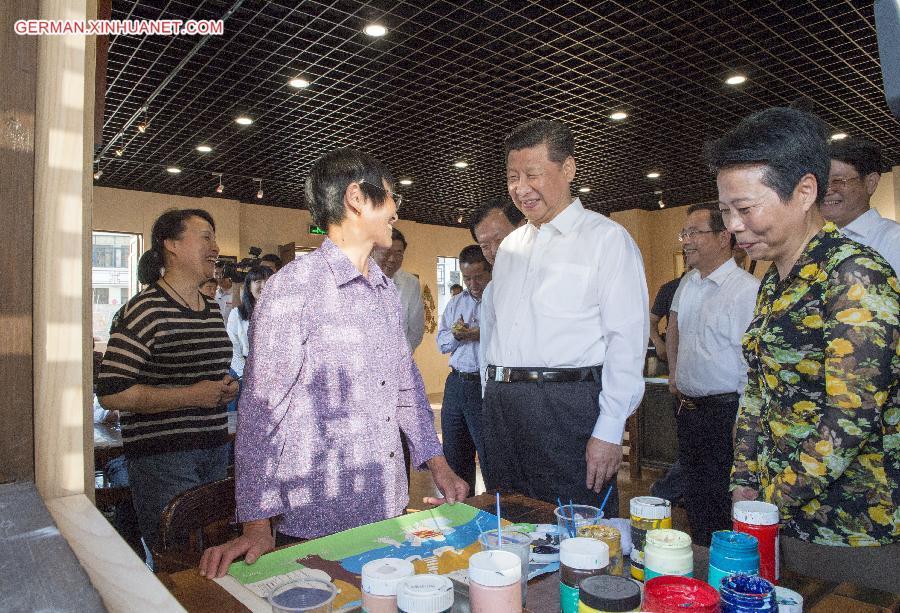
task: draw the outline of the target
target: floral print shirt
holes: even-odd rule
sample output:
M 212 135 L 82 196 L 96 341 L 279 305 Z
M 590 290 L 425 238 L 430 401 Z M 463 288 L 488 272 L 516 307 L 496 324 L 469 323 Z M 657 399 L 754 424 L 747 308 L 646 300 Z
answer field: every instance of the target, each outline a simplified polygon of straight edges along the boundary
M 898 322 L 898 279 L 890 266 L 877 252 L 841 236 L 834 224 L 828 223 L 809 243 L 788 276 L 781 280 L 775 265 L 765 274 L 758 294 L 754 316 L 741 344 L 749 367 L 749 379 L 738 414 L 732 487 L 745 486 L 759 490 L 759 498 L 779 506 L 783 533 L 806 541 L 833 546 L 876 546 L 900 541 L 900 434 L 897 427 L 900 420 L 900 326 Z

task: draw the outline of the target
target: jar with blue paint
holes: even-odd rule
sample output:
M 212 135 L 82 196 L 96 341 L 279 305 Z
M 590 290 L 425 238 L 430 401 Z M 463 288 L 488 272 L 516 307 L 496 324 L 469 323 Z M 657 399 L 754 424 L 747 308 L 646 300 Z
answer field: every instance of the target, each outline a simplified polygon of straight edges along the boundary
M 742 574 L 738 574 L 727 577 L 722 580 L 720 591 L 720 613 L 777 613 L 778 607 L 774 584 L 758 576 Z
M 727 530 L 714 532 L 712 536 L 709 561 L 708 584 L 720 591 L 722 578 L 736 574 L 758 575 L 760 568 L 760 556 L 757 538 L 745 533 Z

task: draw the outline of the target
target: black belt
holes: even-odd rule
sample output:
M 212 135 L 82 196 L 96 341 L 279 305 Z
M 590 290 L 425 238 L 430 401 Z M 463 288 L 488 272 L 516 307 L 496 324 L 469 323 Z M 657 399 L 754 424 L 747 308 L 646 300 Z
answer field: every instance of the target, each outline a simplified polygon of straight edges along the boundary
M 487 380 L 501 382 L 524 382 L 528 381 L 543 382 L 581 382 L 588 381 L 601 382 L 602 366 L 575 368 L 545 369 L 521 367 L 502 367 L 490 365 L 487 369 Z
M 700 397 L 681 396 L 679 406 L 679 410 L 683 409 L 692 410 L 704 405 L 717 404 L 735 403 L 739 401 L 739 394 L 732 392 Z
M 451 373 L 459 377 L 464 380 L 469 381 L 480 381 L 481 377 L 479 372 L 463 372 L 451 367 Z

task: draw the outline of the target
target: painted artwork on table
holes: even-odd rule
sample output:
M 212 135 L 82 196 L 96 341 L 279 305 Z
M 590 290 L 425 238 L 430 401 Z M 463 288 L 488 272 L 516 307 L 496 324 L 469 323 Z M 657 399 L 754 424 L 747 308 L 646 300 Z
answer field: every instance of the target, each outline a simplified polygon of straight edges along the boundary
M 483 532 L 497 527 L 497 516 L 459 502 L 370 524 L 302 543 L 264 555 L 252 566 L 238 561 L 229 567 L 229 576 L 262 600 L 278 585 L 290 578 L 316 578 L 334 583 L 339 591 L 334 607 L 336 611 L 350 610 L 361 605 L 360 576 L 362 566 L 369 561 L 388 557 L 406 559 L 413 563 L 417 574 L 443 574 L 465 583 L 469 557 L 482 549 L 477 537 Z M 531 565 L 530 577 L 558 570 L 557 563 Z M 528 524 L 517 524 L 532 533 L 537 526 Z M 228 583 L 221 584 L 246 604 L 246 600 L 235 594 Z M 513 525 L 503 520 L 504 528 Z

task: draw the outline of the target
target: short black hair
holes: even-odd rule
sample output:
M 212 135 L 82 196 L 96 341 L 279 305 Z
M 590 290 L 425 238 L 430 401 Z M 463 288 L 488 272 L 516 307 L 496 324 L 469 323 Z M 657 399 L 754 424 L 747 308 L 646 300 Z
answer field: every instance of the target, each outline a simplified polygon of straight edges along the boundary
M 459 255 L 459 264 L 475 264 L 483 261 L 486 270 L 491 270 L 491 266 L 485 257 L 479 245 L 475 244 L 466 246 L 462 249 Z
M 276 269 L 280 270 L 283 265 L 282 259 L 277 255 L 273 253 L 268 253 L 260 256 L 260 262 L 270 262 L 275 265 Z
M 142 256 L 138 268 L 139 277 L 143 277 L 149 285 L 159 280 L 162 275 L 162 269 L 165 265 L 165 240 L 176 240 L 182 237 L 185 230 L 185 222 L 192 217 L 197 217 L 208 222 L 215 233 L 215 223 L 210 213 L 202 209 L 169 209 L 161 214 L 154 222 L 151 233 L 151 246 L 146 261 Z
M 504 213 L 512 226 L 517 227 L 524 218 L 523 214 L 515 205 L 509 196 L 499 196 L 489 200 L 477 208 L 471 216 L 470 227 L 470 232 L 474 241 L 478 240 L 475 233 L 475 229 L 488 215 L 492 210 L 497 209 Z
M 573 136 L 570 130 L 566 125 L 559 121 L 538 119 L 521 124 L 515 127 L 506 138 L 504 142 L 505 156 L 508 157 L 510 151 L 524 149 L 546 144 L 548 152 L 548 157 L 551 161 L 562 164 L 569 156 L 574 157 L 575 149 Z
M 333 224 L 339 224 L 345 218 L 344 197 L 347 189 L 351 183 L 363 181 L 359 186 L 361 191 L 379 208 L 385 201 L 388 195 L 381 186 L 385 182 L 392 187 L 395 181 L 385 166 L 370 156 L 354 149 L 342 148 L 330 152 L 317 159 L 310 168 L 305 187 L 305 199 L 314 224 L 326 230 Z
M 392 242 L 397 240 L 401 241 L 403 247 L 404 252 L 407 247 L 407 242 L 403 234 L 397 229 L 392 227 Z
M 457 283 L 453 283 L 449 288 L 451 292 L 455 289 L 459 289 L 461 292 L 464 288 L 459 284 Z
M 756 113 L 744 119 L 732 130 L 719 139 L 707 145 L 705 154 L 708 165 L 714 174 L 731 166 L 756 164 L 764 166 L 762 183 L 776 192 L 782 202 L 788 201 L 801 178 L 809 173 L 815 177 L 817 185 L 816 203 L 820 204 L 826 192 L 830 165 L 830 160 L 827 148 L 827 130 L 825 125 L 818 117 L 793 108 L 773 107 Z
M 882 173 L 882 166 L 881 147 L 876 143 L 864 139 L 851 137 L 844 139 L 831 141 L 828 148 L 830 159 L 846 163 L 854 167 L 861 178 L 871 173 Z
M 717 203 L 709 202 L 705 202 L 689 206 L 688 211 L 688 215 L 694 212 L 702 210 L 709 211 L 710 229 L 717 233 L 727 230 L 723 220 L 722 213 Z M 736 239 L 734 234 L 730 234 L 730 241 L 732 250 L 736 244 Z

